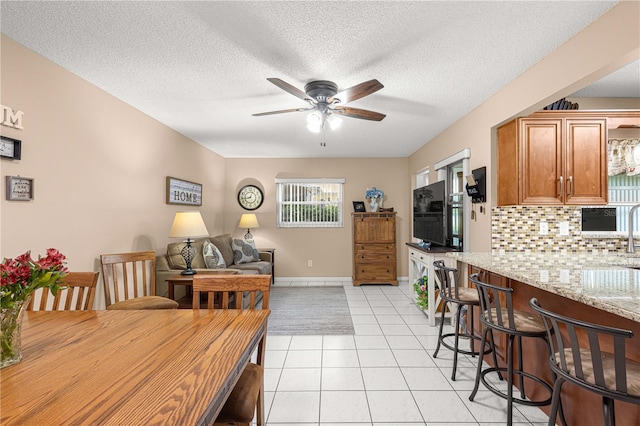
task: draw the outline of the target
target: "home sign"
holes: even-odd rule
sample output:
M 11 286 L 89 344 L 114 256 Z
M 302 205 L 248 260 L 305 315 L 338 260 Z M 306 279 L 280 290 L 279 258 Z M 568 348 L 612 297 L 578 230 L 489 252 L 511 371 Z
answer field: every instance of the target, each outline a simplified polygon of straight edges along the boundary
M 23 130 L 22 120 L 24 113 L 23 111 L 15 111 L 10 107 L 4 105 L 0 105 L 0 124 L 4 126 L 11 127 L 17 129 Z
M 183 180 L 167 176 L 166 179 L 166 203 L 169 204 L 185 205 L 200 206 L 202 205 L 202 185 L 197 183 Z

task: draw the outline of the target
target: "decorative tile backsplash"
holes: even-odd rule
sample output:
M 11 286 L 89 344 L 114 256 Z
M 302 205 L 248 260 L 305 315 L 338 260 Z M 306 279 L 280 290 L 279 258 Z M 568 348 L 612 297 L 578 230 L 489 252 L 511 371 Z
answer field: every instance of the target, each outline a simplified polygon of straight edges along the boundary
M 492 212 L 492 251 L 515 251 L 524 252 L 528 251 L 545 252 L 574 252 L 583 251 L 607 253 L 612 252 L 625 252 L 627 243 L 627 239 L 623 237 L 617 238 L 608 238 L 586 237 L 581 234 L 581 207 L 567 206 L 509 206 L 505 207 L 493 207 Z M 559 227 L 562 222 L 569 222 L 568 235 L 559 235 Z M 540 235 L 540 225 L 543 221 L 548 223 L 548 235 Z

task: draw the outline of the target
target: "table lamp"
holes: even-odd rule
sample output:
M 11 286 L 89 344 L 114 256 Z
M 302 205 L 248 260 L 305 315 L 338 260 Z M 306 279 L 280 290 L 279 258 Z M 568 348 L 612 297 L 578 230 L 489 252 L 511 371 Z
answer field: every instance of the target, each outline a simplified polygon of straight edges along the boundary
M 238 227 L 241 228 L 247 228 L 247 232 L 244 237 L 244 240 L 248 242 L 253 240 L 253 236 L 250 231 L 251 228 L 259 228 L 259 224 L 255 214 L 242 214 Z
M 195 248 L 191 245 L 192 241 L 191 237 L 197 237 L 208 236 L 209 234 L 201 215 L 199 211 L 184 211 L 180 212 L 176 212 L 173 223 L 171 227 L 169 237 L 172 238 L 186 238 L 186 246 L 180 251 L 185 261 L 186 269 L 180 274 L 185 275 L 193 275 L 197 272 L 191 268 L 191 263 L 195 256 L 196 252 Z

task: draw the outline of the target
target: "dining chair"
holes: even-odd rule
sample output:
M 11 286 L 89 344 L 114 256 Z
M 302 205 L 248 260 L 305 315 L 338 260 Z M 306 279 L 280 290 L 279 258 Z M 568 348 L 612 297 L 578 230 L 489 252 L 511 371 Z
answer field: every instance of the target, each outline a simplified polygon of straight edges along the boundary
M 42 288 L 39 292 L 40 296 L 39 303 L 36 304 L 35 296 L 31 298 L 26 310 L 50 310 L 54 311 L 65 310 L 92 310 L 93 306 L 96 288 L 99 272 L 69 272 L 64 278 L 61 284 L 61 288 L 54 297 L 48 288 Z
M 136 252 L 113 254 L 105 254 L 100 256 L 102 268 L 106 307 L 109 310 L 134 310 L 157 309 L 178 309 L 178 302 L 164 297 L 155 295 L 155 287 L 156 255 L 155 251 Z
M 567 317 L 543 308 L 535 297 L 529 303 L 532 309 L 540 315 L 544 322 L 549 344 L 549 365 L 555 377 L 549 421 L 548 425 L 554 425 L 560 408 L 561 421 L 565 423 L 561 409 L 561 392 L 563 383 L 568 382 L 602 396 L 602 413 L 603 425 L 612 426 L 616 425 L 614 399 L 640 405 L 640 363 L 626 358 L 625 354 L 626 350 L 625 342 L 633 337 L 632 331 L 590 323 Z M 604 351 L 605 345 L 610 345 L 612 352 Z
M 247 305 L 244 309 L 252 310 L 269 308 L 269 295 L 271 284 L 271 275 L 195 275 L 193 279 L 193 309 L 198 310 L 201 306 L 200 294 L 207 294 L 207 308 L 211 310 L 220 309 L 224 310 L 233 309 L 239 310 L 243 309 L 243 305 Z M 256 364 L 249 362 L 245 368 L 239 379 L 213 425 L 251 425 L 255 412 L 257 426 L 264 426 L 264 362 L 266 338 L 265 334 L 258 345 Z M 261 303 L 257 297 L 257 293 L 262 293 Z M 248 299 L 248 304 L 243 303 L 243 296 Z

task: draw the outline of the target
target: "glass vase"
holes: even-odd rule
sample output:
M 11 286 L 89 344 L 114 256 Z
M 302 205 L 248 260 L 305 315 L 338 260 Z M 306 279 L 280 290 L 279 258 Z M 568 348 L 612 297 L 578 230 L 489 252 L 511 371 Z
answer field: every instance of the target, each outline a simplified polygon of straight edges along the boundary
M 9 308 L 0 308 L 0 369 L 14 364 L 18 362 L 22 359 L 21 335 L 21 331 L 24 312 L 29 303 L 30 297 L 22 301 L 15 301 L 13 307 Z

